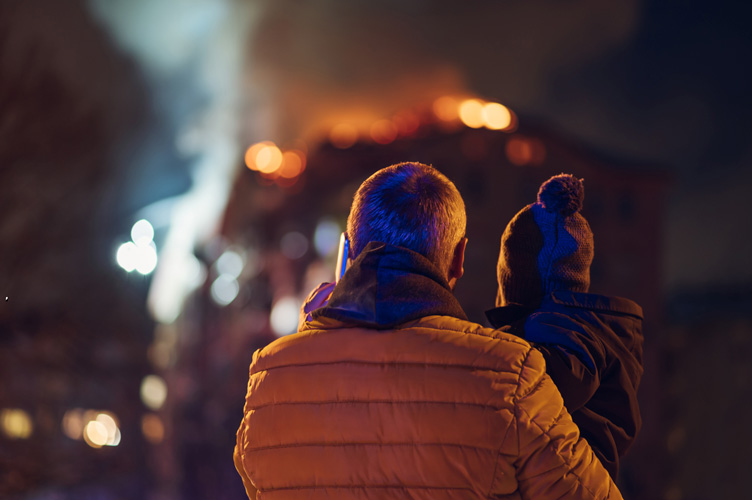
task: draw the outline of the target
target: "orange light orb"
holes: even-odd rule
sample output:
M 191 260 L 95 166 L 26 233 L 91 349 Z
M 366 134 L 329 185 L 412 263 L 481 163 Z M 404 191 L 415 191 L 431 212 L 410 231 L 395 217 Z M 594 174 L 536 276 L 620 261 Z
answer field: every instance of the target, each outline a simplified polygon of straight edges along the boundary
M 399 136 L 409 136 L 414 134 L 418 129 L 420 125 L 420 120 L 417 115 L 411 112 L 407 112 L 395 116 L 393 120 L 398 130 Z
M 443 121 L 453 121 L 459 119 L 458 110 L 459 102 L 454 98 L 449 96 L 445 96 L 434 101 L 432 108 L 436 117 Z
M 143 416 L 141 423 L 142 432 L 145 438 L 152 444 L 158 444 L 164 439 L 165 429 L 161 419 L 158 415 L 149 413 Z
M 305 164 L 305 157 L 301 151 L 290 150 L 292 151 L 287 151 L 282 154 L 283 159 L 282 164 L 278 172 L 279 176 L 286 179 L 292 179 L 298 176 L 304 170 Z
M 541 165 L 545 159 L 546 154 L 546 150 L 543 142 L 536 138 L 519 136 L 515 136 L 510 138 L 506 145 L 505 150 L 507 157 L 512 164 L 520 166 L 527 165 Z
M 381 144 L 388 144 L 392 142 L 397 138 L 398 132 L 397 126 L 390 120 L 383 119 L 375 122 L 371 128 L 371 136 L 374 142 Z
M 459 116 L 461 121 L 467 126 L 473 128 L 479 128 L 484 125 L 483 110 L 484 106 L 482 102 L 476 99 L 469 99 L 462 102 L 459 107 Z
M 354 145 L 358 137 L 358 131 L 353 125 L 346 123 L 340 123 L 331 129 L 329 136 L 330 141 L 337 149 L 346 149 Z
M 486 127 L 492 130 L 503 130 L 509 127 L 512 121 L 512 116 L 510 110 L 501 104 L 492 102 L 484 105 L 482 109 L 482 118 Z
M 248 148 L 245 154 L 245 160 L 246 166 L 250 169 L 255 171 L 259 170 L 256 161 L 257 154 L 265 147 L 269 145 L 273 145 L 273 143 L 269 141 L 264 141 L 254 144 Z
M 255 157 L 255 162 L 258 169 L 261 173 L 268 174 L 272 174 L 278 170 L 282 164 L 282 153 L 278 147 L 272 143 L 264 146 L 258 151 Z

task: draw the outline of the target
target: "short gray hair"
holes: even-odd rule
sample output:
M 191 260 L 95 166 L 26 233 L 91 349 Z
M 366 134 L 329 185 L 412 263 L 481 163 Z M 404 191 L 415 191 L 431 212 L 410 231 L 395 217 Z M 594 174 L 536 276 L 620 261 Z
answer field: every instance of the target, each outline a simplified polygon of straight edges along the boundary
M 457 188 L 446 176 L 431 166 L 415 162 L 405 162 L 381 169 L 362 183 L 355 195 L 347 223 L 347 231 L 354 259 L 370 241 L 376 241 L 407 248 L 421 254 L 430 260 L 446 275 L 451 264 L 455 247 L 465 235 L 466 227 L 465 205 Z

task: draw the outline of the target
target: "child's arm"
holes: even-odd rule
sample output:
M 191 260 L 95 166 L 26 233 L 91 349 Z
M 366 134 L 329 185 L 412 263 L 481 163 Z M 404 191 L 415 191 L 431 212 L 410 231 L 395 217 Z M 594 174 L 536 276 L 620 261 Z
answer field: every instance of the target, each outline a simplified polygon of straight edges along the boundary
M 552 312 L 544 312 L 531 314 L 524 323 L 524 338 L 535 345 L 542 353 L 546 361 L 547 371 L 555 382 L 563 397 L 566 406 L 570 412 L 574 412 L 588 402 L 600 385 L 602 372 L 607 365 L 607 353 L 604 344 L 582 325 L 566 315 Z

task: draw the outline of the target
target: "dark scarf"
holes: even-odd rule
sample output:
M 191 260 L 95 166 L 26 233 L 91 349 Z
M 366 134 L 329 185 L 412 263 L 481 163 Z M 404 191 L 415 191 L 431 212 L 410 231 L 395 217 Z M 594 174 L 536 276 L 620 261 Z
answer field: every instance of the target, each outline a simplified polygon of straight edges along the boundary
M 389 329 L 409 321 L 432 315 L 442 315 L 467 320 L 466 315 L 452 293 L 447 281 L 434 264 L 422 255 L 408 249 L 377 242 L 370 242 L 353 262 L 334 290 L 327 306 L 312 312 L 313 319 L 321 316 L 372 329 Z

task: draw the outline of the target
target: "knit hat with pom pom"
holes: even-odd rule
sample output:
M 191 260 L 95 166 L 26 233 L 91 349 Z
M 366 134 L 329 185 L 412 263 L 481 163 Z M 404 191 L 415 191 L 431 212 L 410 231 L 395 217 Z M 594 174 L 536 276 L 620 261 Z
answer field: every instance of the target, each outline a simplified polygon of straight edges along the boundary
M 560 290 L 587 292 L 590 284 L 590 266 L 593 260 L 594 248 L 593 234 L 588 223 L 580 213 L 584 196 L 583 182 L 570 174 L 561 174 L 551 178 L 540 186 L 536 202 L 523 208 L 508 224 L 501 238 L 501 248 L 497 268 L 498 287 L 497 306 L 517 304 L 536 308 L 543 297 L 553 291 Z

